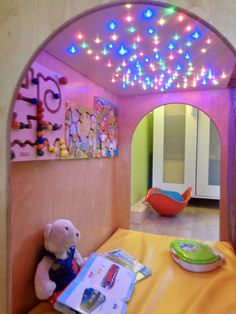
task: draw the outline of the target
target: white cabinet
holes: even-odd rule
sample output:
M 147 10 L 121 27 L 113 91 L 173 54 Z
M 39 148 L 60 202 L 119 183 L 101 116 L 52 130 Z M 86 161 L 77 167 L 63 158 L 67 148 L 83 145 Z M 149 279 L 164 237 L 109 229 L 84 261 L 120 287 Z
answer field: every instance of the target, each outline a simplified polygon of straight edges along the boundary
M 220 142 L 218 133 L 214 125 L 206 115 L 195 108 L 191 106 L 179 104 L 172 104 L 160 107 L 154 110 L 153 143 L 153 186 L 169 190 L 174 190 L 181 193 L 190 185 L 193 189 L 193 197 L 219 199 L 220 191 Z

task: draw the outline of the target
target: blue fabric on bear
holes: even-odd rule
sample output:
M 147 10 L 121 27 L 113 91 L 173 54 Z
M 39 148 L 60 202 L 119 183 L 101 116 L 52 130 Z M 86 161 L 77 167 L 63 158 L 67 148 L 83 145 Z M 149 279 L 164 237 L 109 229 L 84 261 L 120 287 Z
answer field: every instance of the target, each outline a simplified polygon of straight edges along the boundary
M 179 193 L 175 191 L 161 190 L 156 190 L 155 193 L 163 194 L 168 196 L 173 199 L 177 201 L 184 201 L 184 200 L 183 196 Z

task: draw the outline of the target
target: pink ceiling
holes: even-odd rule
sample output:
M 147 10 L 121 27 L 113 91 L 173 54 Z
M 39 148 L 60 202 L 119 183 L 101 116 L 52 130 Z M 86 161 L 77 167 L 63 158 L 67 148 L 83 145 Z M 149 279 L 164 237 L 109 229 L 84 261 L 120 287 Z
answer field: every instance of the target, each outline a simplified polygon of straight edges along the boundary
M 119 4 L 97 10 L 78 19 L 62 30 L 46 45 L 45 50 L 63 62 L 110 91 L 118 95 L 130 95 L 148 93 L 203 89 L 224 88 L 228 86 L 236 60 L 234 52 L 225 42 L 202 21 L 172 6 L 137 3 L 131 5 Z

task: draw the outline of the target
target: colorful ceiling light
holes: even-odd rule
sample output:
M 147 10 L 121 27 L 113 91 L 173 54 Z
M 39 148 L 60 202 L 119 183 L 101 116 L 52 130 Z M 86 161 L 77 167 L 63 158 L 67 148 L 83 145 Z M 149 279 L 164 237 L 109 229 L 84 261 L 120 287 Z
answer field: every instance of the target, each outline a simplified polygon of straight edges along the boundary
M 150 5 L 147 8 L 144 4 L 139 6 L 124 4 L 118 16 L 115 9 L 109 11 L 109 19 L 104 19 L 104 25 L 100 20 L 101 28 L 95 28 L 92 33 L 91 27 L 88 34 L 85 28 L 77 29 L 77 35 L 71 37 L 78 39 L 68 49 L 69 55 L 78 55 L 78 62 L 80 62 L 81 55 L 86 55 L 93 62 L 90 67 L 96 67 L 97 63 L 100 71 L 106 71 L 108 81 L 124 90 L 130 87 L 144 90 L 167 91 L 172 89 L 189 88 L 196 88 L 204 86 L 215 86 L 219 84 L 229 76 L 226 70 L 219 66 L 215 66 L 210 56 L 213 50 L 212 42 L 216 42 L 217 38 L 214 33 L 210 31 L 206 31 L 206 26 L 200 22 L 185 14 L 179 12 L 175 7 L 171 6 L 167 7 Z

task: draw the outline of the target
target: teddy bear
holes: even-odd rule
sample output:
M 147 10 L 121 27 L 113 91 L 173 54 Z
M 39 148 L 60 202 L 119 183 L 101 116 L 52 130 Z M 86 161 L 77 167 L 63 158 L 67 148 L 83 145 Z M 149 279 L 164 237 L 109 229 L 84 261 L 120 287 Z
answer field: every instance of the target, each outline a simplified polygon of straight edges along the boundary
M 36 295 L 38 299 L 45 300 L 51 297 L 55 293 L 62 291 L 77 275 L 84 263 L 84 260 L 76 248 L 80 237 L 80 232 L 75 227 L 71 221 L 66 219 L 58 219 L 53 222 L 45 226 L 44 233 L 44 242 L 45 252 L 44 256 L 37 266 L 34 283 Z

